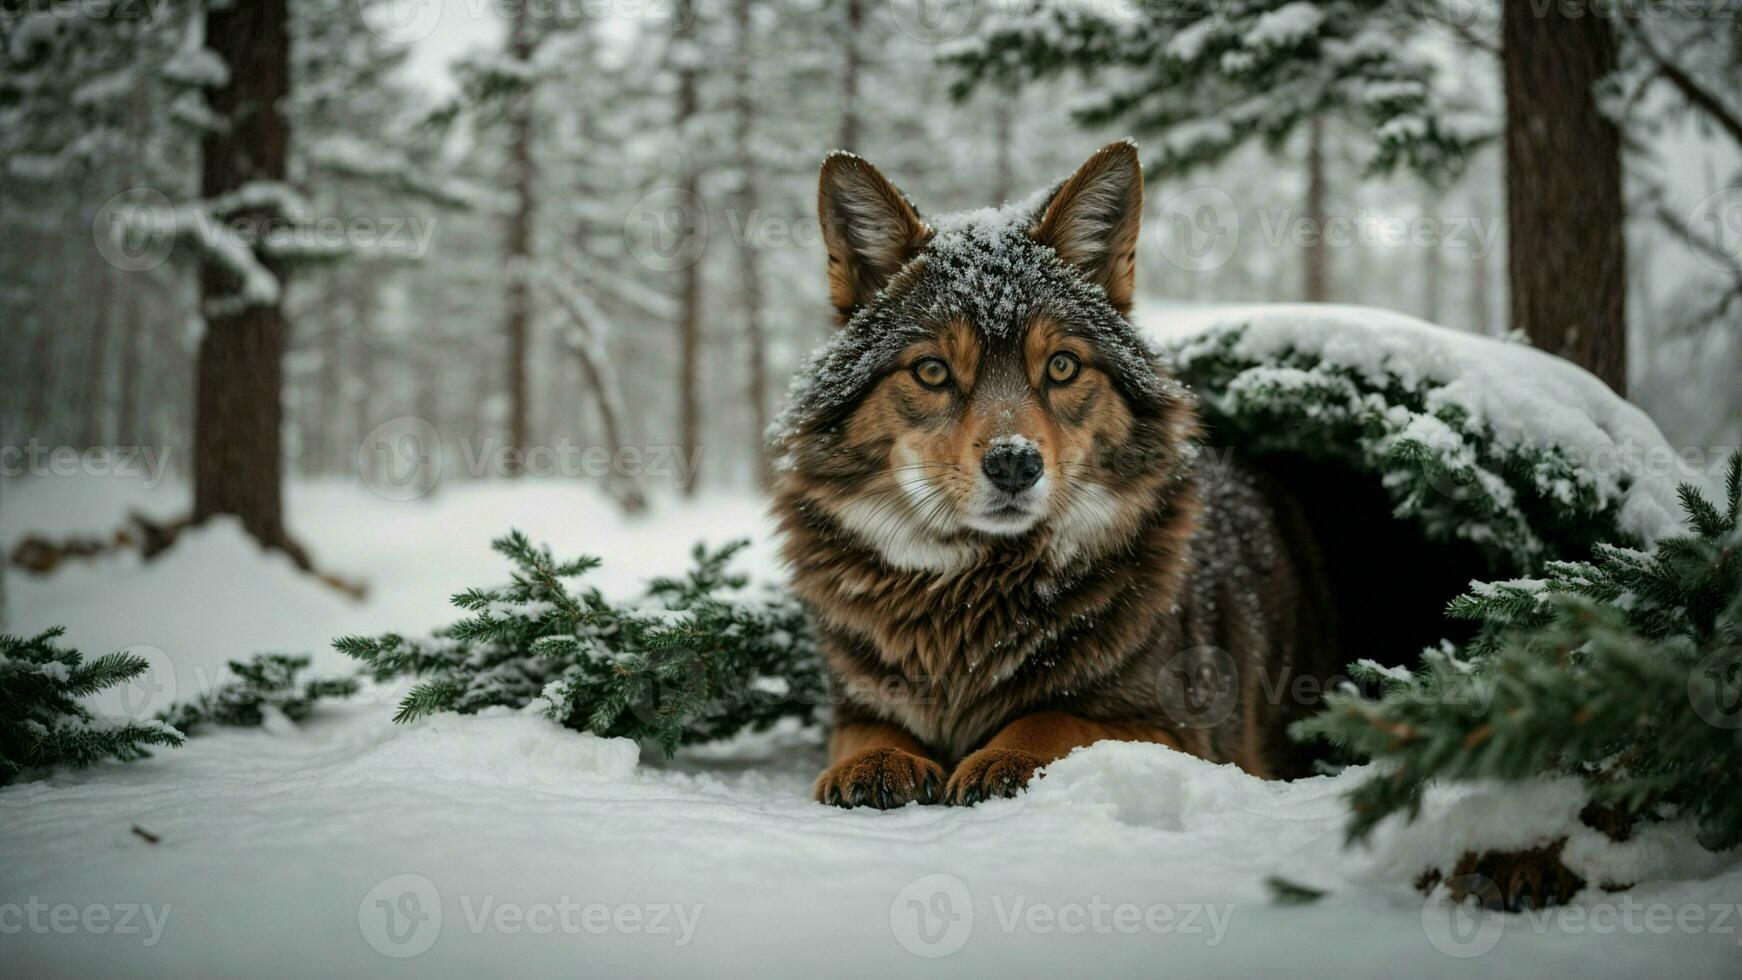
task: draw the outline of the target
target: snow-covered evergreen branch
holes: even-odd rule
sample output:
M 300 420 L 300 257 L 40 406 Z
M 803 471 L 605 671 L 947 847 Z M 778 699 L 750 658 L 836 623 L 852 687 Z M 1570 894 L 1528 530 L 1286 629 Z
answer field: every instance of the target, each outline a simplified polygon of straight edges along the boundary
M 470 615 L 419 642 L 396 635 L 339 638 L 336 648 L 363 661 L 378 679 L 412 675 L 420 681 L 402 703 L 395 720 L 408 721 L 436 711 L 474 712 L 492 706 L 522 707 L 537 701 L 547 716 L 571 728 L 658 742 L 669 754 L 682 744 L 725 738 L 745 729 L 764 729 L 782 717 L 813 718 L 821 689 L 819 665 L 802 609 L 790 597 L 751 598 L 741 594 L 747 579 L 727 570 L 743 541 L 712 552 L 697 545 L 692 570 L 682 579 L 655 579 L 641 604 L 614 604 L 593 588 L 574 588 L 570 582 L 599 566 L 596 557 L 560 562 L 517 531 L 492 544 L 516 569 L 507 586 L 465 591 L 453 597 L 453 604 Z

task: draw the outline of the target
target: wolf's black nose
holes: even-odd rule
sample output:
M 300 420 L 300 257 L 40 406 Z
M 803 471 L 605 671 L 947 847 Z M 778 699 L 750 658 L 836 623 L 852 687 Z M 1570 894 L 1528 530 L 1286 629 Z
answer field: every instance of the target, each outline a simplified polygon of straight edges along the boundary
M 993 485 L 1007 493 L 1014 494 L 1022 492 L 1035 484 L 1042 474 L 1044 467 L 1042 458 L 1036 447 L 1031 444 L 999 444 L 992 447 L 983 457 L 982 470 Z

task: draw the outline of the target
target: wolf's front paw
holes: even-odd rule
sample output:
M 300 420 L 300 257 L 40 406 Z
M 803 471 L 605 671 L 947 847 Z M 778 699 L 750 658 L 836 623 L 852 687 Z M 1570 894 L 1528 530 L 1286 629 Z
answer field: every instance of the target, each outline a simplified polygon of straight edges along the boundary
M 882 809 L 895 809 L 915 801 L 924 804 L 936 803 L 944 780 L 944 772 L 937 763 L 901 749 L 883 747 L 863 750 L 840 761 L 825 771 L 815 783 L 814 795 L 819 802 L 845 807 L 867 806 Z
M 1026 786 L 1034 772 L 1044 764 L 1044 760 L 1030 753 L 1008 748 L 988 747 L 971 754 L 959 764 L 945 788 L 945 801 L 951 805 L 972 805 L 986 799 L 1013 796 Z

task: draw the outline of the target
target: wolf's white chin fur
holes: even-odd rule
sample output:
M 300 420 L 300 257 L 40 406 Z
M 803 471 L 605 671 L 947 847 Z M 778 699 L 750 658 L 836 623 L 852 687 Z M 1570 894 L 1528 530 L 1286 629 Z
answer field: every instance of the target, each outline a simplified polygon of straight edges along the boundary
M 1013 536 L 1022 534 L 1032 529 L 1046 517 L 1052 481 L 1049 475 L 1043 475 L 1033 486 L 1013 496 L 997 491 L 981 480 L 971 494 L 967 514 L 963 519 L 963 524 L 974 531 L 995 536 Z
M 969 514 L 962 520 L 965 526 L 977 532 L 997 536 L 1015 536 L 1027 532 L 1043 519 L 1044 513 L 1021 511 L 1016 513 L 998 514 Z

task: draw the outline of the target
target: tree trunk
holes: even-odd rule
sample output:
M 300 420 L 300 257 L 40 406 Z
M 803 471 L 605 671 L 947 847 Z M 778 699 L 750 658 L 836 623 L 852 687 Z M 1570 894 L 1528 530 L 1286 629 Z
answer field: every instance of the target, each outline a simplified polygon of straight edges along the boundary
M 1328 191 L 1324 155 L 1326 121 L 1323 115 L 1313 115 L 1309 122 L 1306 164 L 1307 177 L 1305 217 L 1315 234 L 1302 253 L 1302 298 L 1308 302 L 1326 302 L 1329 298 L 1329 251 L 1324 239 L 1327 220 L 1327 201 Z
M 1598 108 L 1594 86 L 1616 67 L 1616 46 L 1610 24 L 1588 0 L 1573 0 L 1559 5 L 1530 0 L 1505 0 L 1503 21 L 1511 326 L 1523 329 L 1534 346 L 1579 363 L 1624 395 L 1626 386 L 1626 273 L 1620 133 Z
M 679 335 L 680 353 L 680 425 L 679 446 L 686 454 L 695 452 L 701 446 L 698 366 L 702 293 L 701 265 L 699 257 L 680 270 L 681 286 Z M 692 142 L 691 126 L 699 110 L 699 61 L 694 52 L 684 51 L 680 56 L 674 121 L 676 131 L 687 146 Z M 682 12 L 675 23 L 674 39 L 679 49 L 695 45 L 697 36 L 696 21 L 700 13 L 699 3 Z M 682 175 L 682 199 L 686 202 L 700 202 L 699 166 L 692 153 L 685 153 Z M 698 482 L 692 479 L 682 490 L 684 496 L 694 496 Z
M 348 318 L 354 342 L 351 367 L 356 394 L 349 399 L 353 415 L 352 433 L 347 454 L 353 456 L 374 428 L 386 420 L 377 418 L 374 410 L 375 396 L 379 382 L 377 339 L 375 316 L 377 310 L 372 281 L 365 281 L 359 276 L 353 275 L 341 281 L 345 293 Z M 356 460 L 358 476 L 371 485 L 380 475 L 380 460 L 377 454 L 370 452 Z
M 319 307 L 324 322 L 317 338 L 320 362 L 317 374 L 317 400 L 311 427 L 311 454 L 317 473 L 348 473 L 354 464 L 343 448 L 341 409 L 345 402 L 343 391 L 343 331 L 339 324 L 346 322 L 342 316 L 336 277 L 330 275 L 323 287 Z M 359 441 L 367 433 L 358 433 Z
M 131 447 L 141 445 L 139 386 L 144 366 L 142 352 L 146 320 L 143 292 L 147 280 L 141 275 L 124 290 L 121 299 L 121 331 L 118 373 L 118 389 L 114 408 L 116 441 L 118 446 Z M 129 96 L 127 126 L 133 160 L 128 182 L 133 187 L 147 181 L 148 141 L 153 109 L 150 85 L 138 85 Z
M 1015 191 L 1013 132 L 1013 108 L 1010 97 L 999 92 L 994 110 L 995 134 L 995 181 L 992 205 L 1000 206 L 1011 199 Z
M 748 354 L 748 396 L 751 410 L 752 446 L 759 486 L 765 489 L 771 484 L 772 472 L 763 439 L 769 424 L 769 388 L 765 325 L 763 320 L 760 254 L 754 242 L 744 242 L 738 250 L 741 261 L 744 325 Z M 734 78 L 734 137 L 736 164 L 741 180 L 738 205 L 740 215 L 746 221 L 760 209 L 759 172 L 752 149 L 752 139 L 755 108 L 752 73 L 753 57 L 752 0 L 734 0 L 736 60 Z
M 95 278 L 90 295 L 93 303 L 90 343 L 87 349 L 86 374 L 83 396 L 80 442 L 87 447 L 99 446 L 105 443 L 107 367 L 113 324 L 115 281 L 110 269 L 100 264 L 89 264 L 87 272 Z
M 59 336 L 54 319 L 44 310 L 39 310 L 34 317 L 36 324 L 35 334 L 32 340 L 28 378 L 29 390 L 26 411 L 26 437 L 50 438 L 55 398 L 57 340 Z M 45 295 L 53 295 L 58 289 L 59 270 L 66 269 L 72 250 L 68 243 L 76 240 L 72 232 L 54 236 L 58 253 L 37 280 Z
M 222 514 L 237 515 L 245 529 L 266 546 L 282 549 L 306 569 L 307 557 L 289 538 L 282 517 L 281 395 L 285 333 L 281 299 L 240 306 L 218 302 L 235 296 L 240 285 L 235 273 L 210 260 L 200 265 L 200 294 L 207 316 L 197 364 L 194 453 L 194 522 Z M 290 126 L 282 111 L 290 92 L 289 23 L 287 0 L 252 0 L 206 13 L 206 46 L 230 69 L 228 84 L 207 90 L 209 107 L 223 124 L 207 130 L 202 138 L 201 195 L 208 200 L 220 198 L 252 182 L 285 180 Z M 282 264 L 262 254 L 258 260 L 282 283 Z
M 838 148 L 854 152 L 859 151 L 861 135 L 861 121 L 859 108 L 860 78 L 863 64 L 860 41 L 864 20 L 864 0 L 845 0 L 843 32 L 844 40 L 844 54 L 842 70 L 842 119 Z
M 1423 318 L 1432 323 L 1440 323 L 1442 314 L 1443 277 L 1443 255 L 1440 243 L 1440 203 L 1438 195 L 1430 195 L 1424 213 L 1435 233 L 1424 247 L 1423 286 Z
M 517 476 L 521 469 L 519 456 L 528 445 L 529 388 L 527 374 L 531 312 L 530 265 L 532 261 L 535 208 L 534 186 L 536 174 L 532 150 L 534 92 L 529 86 L 514 94 L 508 105 L 510 175 L 514 204 L 507 220 L 505 250 L 506 282 L 504 339 L 506 366 L 505 382 L 509 401 L 508 444 L 511 451 L 504 458 L 506 475 Z M 509 39 L 509 53 L 517 62 L 530 63 L 535 49 L 532 15 L 526 4 L 515 5 Z
M 590 299 L 565 283 L 552 277 L 547 279 L 552 294 L 562 309 L 569 314 L 575 326 L 564 334 L 566 345 L 577 361 L 600 418 L 604 442 L 613 462 L 607 469 L 607 490 L 628 514 L 644 511 L 647 503 L 644 485 L 638 473 L 620 467 L 615 463 L 625 445 L 623 425 L 626 412 L 617 373 L 609 362 L 605 324 Z
M 142 428 L 139 417 L 142 410 L 139 396 L 140 380 L 145 371 L 144 356 L 145 310 L 140 288 L 136 286 L 127 290 L 122 302 L 122 326 L 119 371 L 119 385 L 115 408 L 117 446 L 132 447 L 141 445 Z

